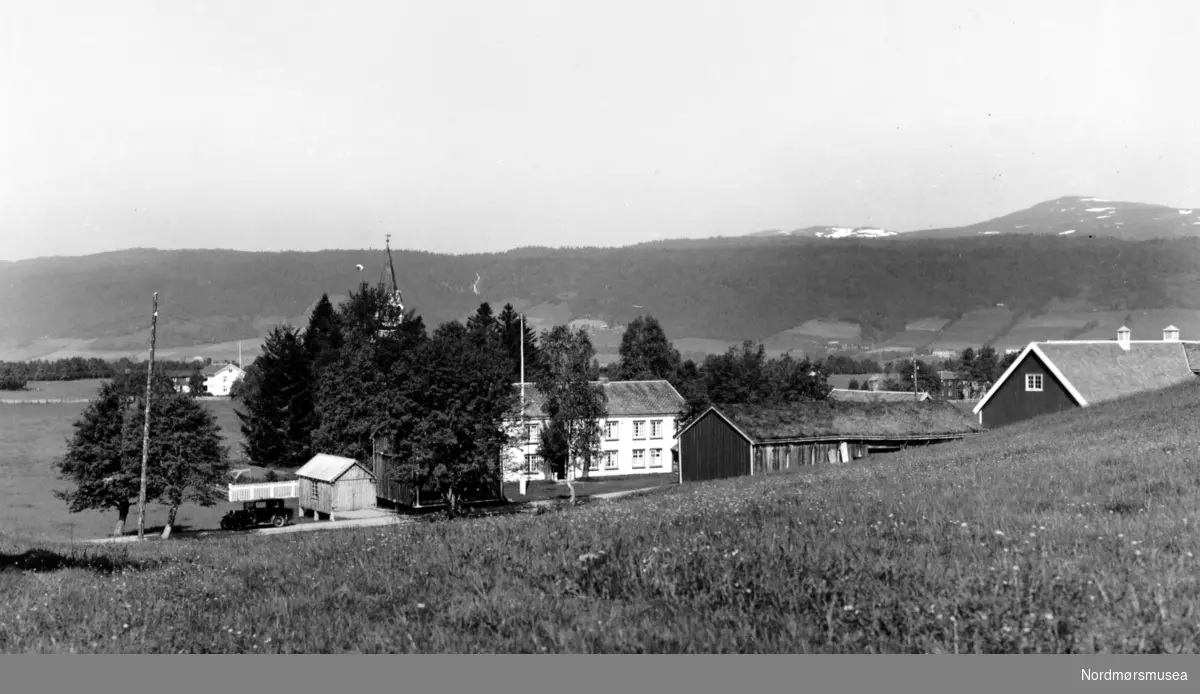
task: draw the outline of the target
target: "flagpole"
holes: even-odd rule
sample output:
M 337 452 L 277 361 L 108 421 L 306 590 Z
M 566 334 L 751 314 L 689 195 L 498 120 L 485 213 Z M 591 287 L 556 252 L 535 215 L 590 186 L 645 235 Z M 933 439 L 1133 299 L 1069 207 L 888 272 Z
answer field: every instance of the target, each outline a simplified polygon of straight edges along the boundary
M 524 317 L 521 313 L 520 320 L 520 331 L 519 335 L 520 345 L 520 378 L 521 436 L 524 440 L 521 447 L 522 458 L 518 462 L 524 464 L 528 443 L 528 431 L 525 422 L 525 371 L 524 348 Z M 522 465 L 520 476 L 520 492 L 523 497 L 526 490 L 526 483 L 527 469 Z

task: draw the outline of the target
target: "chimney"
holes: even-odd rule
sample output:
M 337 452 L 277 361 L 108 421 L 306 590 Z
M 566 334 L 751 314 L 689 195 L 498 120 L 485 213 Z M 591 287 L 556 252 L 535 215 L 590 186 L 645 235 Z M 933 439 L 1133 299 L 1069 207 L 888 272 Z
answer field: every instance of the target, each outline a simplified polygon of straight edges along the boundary
M 1179 329 L 1173 325 L 1168 325 L 1163 332 L 1163 341 L 1170 342 L 1178 342 L 1180 338 L 1179 335 Z
M 1130 347 L 1131 332 L 1127 327 L 1123 326 L 1117 330 L 1117 341 L 1121 348 L 1127 351 L 1131 348 Z

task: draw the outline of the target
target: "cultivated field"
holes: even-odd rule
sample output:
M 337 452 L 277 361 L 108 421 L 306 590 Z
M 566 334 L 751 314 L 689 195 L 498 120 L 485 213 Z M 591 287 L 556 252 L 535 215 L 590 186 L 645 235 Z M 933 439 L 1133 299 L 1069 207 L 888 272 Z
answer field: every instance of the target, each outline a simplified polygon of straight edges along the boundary
M 1197 530 L 1200 480 L 1193 454 L 1199 446 L 1200 385 L 1189 384 L 1168 391 L 1040 419 L 958 442 L 797 474 L 670 487 L 649 497 L 590 504 L 534 517 L 516 516 L 321 533 L 93 548 L 46 545 L 44 554 L 25 554 L 29 545 L 9 543 L 0 562 L 41 570 L 0 572 L 0 649 L 7 651 L 294 652 L 1200 652 L 1200 534 Z
M 1004 327 L 1012 319 L 1012 312 L 1006 308 L 996 307 L 969 311 L 959 319 L 945 326 L 934 343 L 929 346 L 933 349 L 952 349 L 957 351 L 970 347 L 977 349 Z

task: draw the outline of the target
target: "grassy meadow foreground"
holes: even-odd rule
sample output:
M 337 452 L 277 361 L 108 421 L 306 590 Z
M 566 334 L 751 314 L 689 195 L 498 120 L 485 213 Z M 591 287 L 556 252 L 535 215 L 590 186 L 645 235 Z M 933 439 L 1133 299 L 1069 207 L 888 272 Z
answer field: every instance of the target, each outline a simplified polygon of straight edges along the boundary
M 961 442 L 797 474 L 670 487 L 645 497 L 587 504 L 537 516 L 512 516 L 331 532 L 102 547 L 0 542 L 0 651 L 300 652 L 1200 652 L 1199 475 L 1200 386 L 1188 386 L 1034 421 Z

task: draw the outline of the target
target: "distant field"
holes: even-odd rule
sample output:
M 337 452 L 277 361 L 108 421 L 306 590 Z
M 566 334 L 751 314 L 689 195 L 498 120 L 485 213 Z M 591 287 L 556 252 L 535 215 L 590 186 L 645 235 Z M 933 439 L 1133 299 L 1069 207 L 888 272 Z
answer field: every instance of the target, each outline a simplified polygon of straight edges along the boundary
M 699 352 L 707 354 L 724 354 L 728 349 L 736 343 L 721 340 L 704 338 L 684 338 L 672 340 L 674 345 L 680 352 Z
M 95 349 L 93 340 L 48 340 L 24 346 L 17 346 L 11 342 L 6 344 L 0 343 L 0 361 L 51 360 L 76 357 L 115 360 L 125 357 L 144 360 L 148 353 L 148 346 L 125 349 Z M 236 360 L 238 356 L 238 341 L 181 347 L 164 347 L 160 345 L 156 349 L 156 358 L 178 360 L 194 357 L 210 357 L 215 361 Z M 256 338 L 241 340 L 243 361 L 248 364 L 260 353 L 262 338 Z
M 70 484 L 56 479 L 51 462 L 65 453 L 67 440 L 73 433 L 73 425 L 87 405 L 83 403 L 61 404 L 0 404 L 0 528 L 6 533 L 35 538 L 59 539 L 103 536 L 110 532 L 116 521 L 116 512 L 69 514 L 64 503 L 53 497 L 53 489 L 69 488 Z M 232 444 L 233 467 L 246 467 L 236 443 L 241 439 L 232 403 L 228 401 L 207 401 L 203 404 L 215 412 L 227 445 Z M 229 506 L 225 504 L 209 509 L 186 503 L 179 511 L 178 523 L 189 528 L 216 528 L 220 517 Z M 165 521 L 166 509 L 152 505 L 147 508 L 147 524 L 161 526 Z M 263 469 L 254 466 L 254 474 L 262 474 Z
M 1184 309 L 1163 309 L 1159 310 L 1141 310 L 1128 312 L 1132 325 L 1125 325 L 1132 330 L 1132 340 L 1158 340 L 1162 338 L 1162 329 L 1169 325 L 1174 325 L 1180 329 L 1180 338 L 1186 340 L 1200 340 L 1200 311 Z M 1115 339 L 1117 329 L 1126 323 L 1127 312 L 1109 312 L 1100 314 L 1101 325 L 1093 330 L 1081 335 L 1079 339 L 1097 339 L 1102 340 Z
M 72 381 L 32 381 L 27 384 L 26 390 L 20 391 L 0 391 L 0 400 L 51 400 L 90 399 L 96 395 L 100 387 L 108 379 L 87 379 Z
M 937 317 L 924 318 L 909 322 L 906 326 L 906 331 L 931 331 L 935 332 L 939 331 L 951 321 L 948 319 Z
M 969 311 L 959 319 L 945 326 L 935 342 L 928 346 L 933 349 L 952 349 L 958 351 L 968 347 L 979 348 L 1012 319 L 1012 311 L 1006 308 L 994 307 Z
M 861 330 L 859 324 L 841 321 L 810 320 L 783 332 L 804 338 L 808 338 L 823 342 L 834 340 L 845 342 L 859 342 L 861 337 Z
M 907 330 L 892 337 L 883 344 L 887 347 L 897 347 L 911 349 L 921 349 L 930 345 L 937 336 L 938 332 L 925 330 Z

